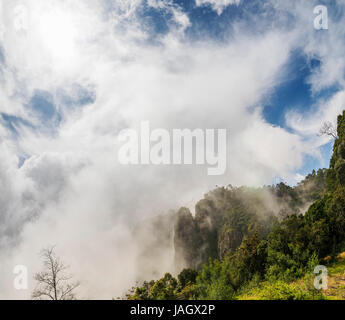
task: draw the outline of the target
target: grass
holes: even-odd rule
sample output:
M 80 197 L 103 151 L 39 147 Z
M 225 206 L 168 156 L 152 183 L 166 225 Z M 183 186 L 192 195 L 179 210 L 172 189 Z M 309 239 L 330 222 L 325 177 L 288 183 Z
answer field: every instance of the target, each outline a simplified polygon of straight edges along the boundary
M 326 299 L 333 300 L 345 300 L 345 252 L 344 252 L 337 256 L 337 261 L 327 266 L 328 270 L 328 289 L 323 291 L 324 296 L 325 294 Z
M 315 290 L 313 284 L 315 275 L 308 275 L 291 283 L 286 283 L 282 281 L 268 282 L 263 282 L 254 288 L 252 288 L 238 297 L 239 300 L 318 300 L 322 299 L 329 300 L 345 300 L 345 251 L 337 256 L 336 262 L 326 264 L 328 271 L 328 290 Z

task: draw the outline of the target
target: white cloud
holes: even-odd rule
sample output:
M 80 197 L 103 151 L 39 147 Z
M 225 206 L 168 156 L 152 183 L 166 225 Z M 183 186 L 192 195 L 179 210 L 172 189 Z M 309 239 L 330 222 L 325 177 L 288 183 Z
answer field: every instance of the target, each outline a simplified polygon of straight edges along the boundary
M 343 58 L 343 54 L 345 50 L 345 41 L 342 41 L 345 35 L 345 31 L 343 27 L 343 16 L 334 13 L 344 11 L 345 5 L 343 1 L 336 1 L 337 9 L 333 11 L 329 8 L 328 12 L 329 30 L 314 30 L 314 20 L 316 16 L 313 12 L 315 6 L 321 4 L 317 1 L 302 1 L 294 0 L 290 1 L 278 0 L 273 0 L 271 3 L 277 11 L 277 17 L 289 15 L 291 22 L 290 28 L 294 29 L 296 36 L 296 44 L 308 57 L 319 59 L 321 62 L 320 70 L 313 72 L 309 80 L 312 87 L 313 92 L 317 92 L 321 90 L 329 88 L 331 86 L 337 86 L 344 87 L 344 82 L 345 62 Z
M 345 101 L 345 91 L 340 91 L 330 97 L 328 100 L 321 100 L 317 105 L 313 107 L 313 112 L 310 112 L 302 114 L 296 110 L 288 112 L 286 116 L 287 125 L 294 130 L 301 136 L 311 137 L 313 136 L 319 142 L 319 146 L 325 143 L 325 139 L 328 140 L 328 137 L 317 137 L 316 135 L 324 122 L 331 122 L 336 128 L 337 122 L 337 116 L 342 113 L 344 109 Z

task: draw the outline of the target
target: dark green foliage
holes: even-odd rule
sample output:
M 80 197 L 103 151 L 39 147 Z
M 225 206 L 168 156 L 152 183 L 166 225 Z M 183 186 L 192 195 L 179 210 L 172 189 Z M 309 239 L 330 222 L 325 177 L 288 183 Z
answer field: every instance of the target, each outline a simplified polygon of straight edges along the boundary
M 284 220 L 277 228 L 270 233 L 267 243 L 267 278 L 283 279 L 287 281 L 291 281 L 298 277 L 300 277 L 308 270 L 311 260 L 315 259 L 315 254 L 312 247 L 309 247 L 309 232 L 307 224 L 305 222 L 304 216 L 300 215 L 292 215 Z
M 185 300 L 195 298 L 197 295 L 195 286 L 197 278 L 199 274 L 196 270 L 190 269 L 185 269 L 178 275 L 178 279 L 174 278 L 170 273 L 166 273 L 164 277 L 156 281 L 144 282 L 142 285 L 132 289 L 126 296 L 127 299 L 132 300 L 178 300 L 176 299 Z
M 150 299 L 155 300 L 172 300 L 176 299 L 175 291 L 178 285 L 177 281 L 171 274 L 167 273 L 163 278 L 155 282 L 153 285 L 150 289 L 149 295 Z
M 190 285 L 195 284 L 198 273 L 196 270 L 190 269 L 184 269 L 178 276 L 178 288 L 181 290 L 187 286 L 188 285 Z
M 197 297 L 198 299 L 221 300 L 228 300 L 234 298 L 236 292 L 235 289 L 234 279 L 232 277 L 232 272 L 233 268 L 229 259 L 226 259 L 222 261 L 214 260 L 210 260 L 209 263 L 204 265 L 197 280 L 196 287 Z
M 336 175 L 336 177 L 340 185 L 344 186 L 345 184 L 345 160 L 343 159 L 338 159 L 336 163 L 335 164 L 335 168 L 334 168 Z
M 255 231 L 250 235 L 244 239 L 241 245 L 232 257 L 236 268 L 237 283 L 238 283 L 237 287 L 239 288 L 251 281 L 255 275 L 258 279 L 263 279 L 265 275 L 265 268 L 267 261 L 267 243 L 265 240 L 261 240 L 258 232 Z

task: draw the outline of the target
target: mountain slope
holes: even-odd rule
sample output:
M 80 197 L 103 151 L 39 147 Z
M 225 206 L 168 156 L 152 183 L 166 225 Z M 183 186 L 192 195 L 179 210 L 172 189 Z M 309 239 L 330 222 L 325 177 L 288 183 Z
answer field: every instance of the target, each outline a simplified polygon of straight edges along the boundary
M 195 216 L 186 208 L 182 208 L 176 213 L 174 231 L 175 263 L 179 269 L 185 268 L 176 279 L 168 273 L 158 281 L 145 282 L 142 287 L 134 288 L 127 297 L 131 299 L 204 299 L 304 299 L 343 298 L 345 285 L 345 263 L 337 256 L 345 249 L 345 112 L 338 117 L 337 136 L 334 145 L 329 169 L 321 169 L 309 175 L 297 186 L 293 188 L 283 184 L 255 189 L 246 187 L 236 188 L 230 186 L 213 190 L 197 203 Z M 324 293 L 314 289 L 312 283 L 314 267 L 320 264 L 330 264 L 330 287 Z

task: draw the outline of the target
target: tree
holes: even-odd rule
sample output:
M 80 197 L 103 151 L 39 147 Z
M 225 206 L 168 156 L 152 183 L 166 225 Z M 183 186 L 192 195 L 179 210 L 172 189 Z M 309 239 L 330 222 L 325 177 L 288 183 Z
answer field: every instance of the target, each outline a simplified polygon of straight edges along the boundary
M 181 290 L 189 284 L 195 284 L 197 276 L 198 276 L 198 271 L 197 271 L 193 269 L 184 269 L 178 276 L 178 285 L 180 290 Z
M 81 284 L 78 282 L 72 282 L 72 276 L 66 272 L 69 267 L 64 264 L 59 257 L 56 256 L 55 251 L 55 247 L 53 246 L 42 250 L 41 255 L 43 259 L 44 270 L 40 272 L 35 274 L 34 278 L 37 282 L 37 286 L 32 294 L 32 298 L 40 300 L 46 299 L 55 300 L 72 300 L 76 299 L 75 290 Z
M 325 121 L 319 131 L 319 136 L 327 135 L 333 137 L 335 139 L 339 138 L 338 137 L 337 135 L 337 131 L 336 129 L 332 123 L 328 121 Z
M 170 273 L 166 273 L 164 277 L 154 283 L 150 290 L 150 298 L 153 300 L 176 300 L 176 296 L 175 291 L 176 291 L 178 282 L 177 281 Z

